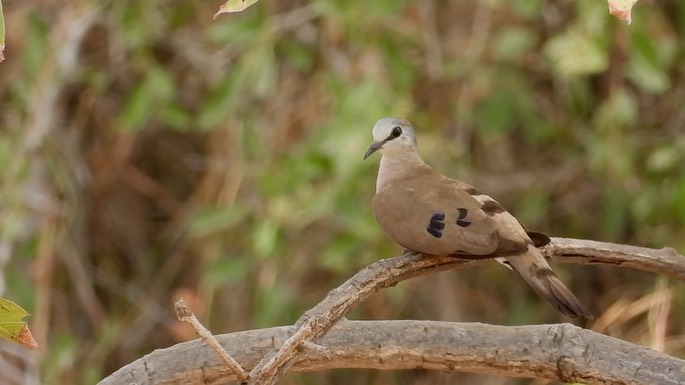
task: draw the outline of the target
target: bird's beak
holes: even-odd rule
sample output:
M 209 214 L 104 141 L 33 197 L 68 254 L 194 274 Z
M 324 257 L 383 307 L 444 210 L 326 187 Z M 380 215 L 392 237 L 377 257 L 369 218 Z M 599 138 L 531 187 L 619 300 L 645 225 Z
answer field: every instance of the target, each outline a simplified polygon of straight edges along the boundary
M 381 141 L 382 142 L 375 142 L 371 144 L 365 153 L 363 158 L 364 160 L 377 151 L 382 147 L 385 142 Z

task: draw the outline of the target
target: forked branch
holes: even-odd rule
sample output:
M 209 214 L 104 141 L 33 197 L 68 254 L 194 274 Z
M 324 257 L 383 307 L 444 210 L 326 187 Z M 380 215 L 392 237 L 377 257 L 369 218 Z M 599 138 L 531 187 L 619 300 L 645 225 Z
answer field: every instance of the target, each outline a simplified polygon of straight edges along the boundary
M 325 299 L 302 316 L 292 328 L 285 329 L 289 337 L 284 340 L 279 340 L 269 347 L 264 347 L 265 341 L 258 338 L 251 344 L 241 343 L 236 347 L 243 351 L 230 354 L 246 368 L 253 367 L 249 379 L 250 384 L 273 384 L 293 365 L 297 363 L 296 370 L 312 370 L 339 367 L 373 367 L 396 370 L 398 367 L 374 364 L 365 361 L 352 364 L 340 358 L 333 349 L 334 362 L 324 365 L 318 361 L 316 365 L 303 365 L 303 357 L 316 356 L 322 352 L 302 347 L 312 343 L 323 344 L 325 339 L 319 341 L 352 307 L 381 289 L 413 277 L 444 270 L 469 268 L 487 261 L 468 261 L 447 257 L 427 257 L 415 254 L 405 254 L 398 257 L 378 261 L 363 269 L 339 287 L 331 291 Z M 685 281 L 685 258 L 671 249 L 653 249 L 591 241 L 560 238 L 555 239 L 543 250 L 556 261 L 563 262 L 623 266 L 663 274 Z M 480 362 L 489 367 L 497 366 L 501 375 L 552 378 L 532 369 L 525 369 L 514 360 L 499 358 L 493 361 L 493 356 L 479 356 Z M 540 361 L 559 366 L 556 378 L 564 381 L 570 379 L 563 368 L 566 355 L 547 354 L 547 358 Z M 454 370 L 482 372 L 479 365 L 465 364 L 455 365 L 453 357 L 447 356 L 442 364 Z M 588 373 L 596 363 L 592 360 L 574 361 L 571 372 Z M 673 364 L 668 373 L 685 370 L 683 362 L 671 357 Z M 605 379 L 592 377 L 584 378 L 582 382 L 603 384 L 612 381 L 609 376 Z M 506 338 L 500 338 L 498 350 L 515 350 L 517 346 L 509 346 Z M 123 371 L 133 374 L 126 366 L 100 384 L 120 384 L 109 380 Z M 593 343 L 609 344 L 609 337 L 593 337 Z M 641 353 L 632 357 L 633 362 L 641 363 L 646 353 L 640 350 Z M 207 368 L 191 367 L 185 364 L 188 369 L 207 373 Z M 490 329 L 490 325 L 476 324 L 468 327 Z M 520 328 L 500 327 L 513 333 Z M 253 361 L 255 354 L 263 359 L 257 363 Z M 453 342 L 458 346 L 466 341 L 457 339 Z M 556 326 L 537 326 L 546 330 Z M 635 377 L 629 383 L 639 383 Z M 263 357 L 264 349 L 271 350 Z M 144 379 L 151 374 L 146 371 Z M 178 383 L 161 381 L 156 383 Z M 381 330 L 377 330 L 382 335 L 386 333 Z M 266 339 L 267 346 L 272 340 Z M 662 359 L 664 355 L 656 353 Z M 561 346 L 563 352 L 567 347 Z M 639 350 L 637 346 L 628 344 Z M 438 343 L 439 338 L 432 342 Z
M 515 377 L 551 379 L 569 383 L 577 382 L 591 384 L 677 385 L 685 383 L 685 361 L 650 349 L 567 324 L 507 327 L 484 324 L 428 321 L 348 321 L 337 324 L 319 343 L 327 350 L 327 354 L 314 350 L 305 350 L 296 359 L 291 369 L 296 372 L 317 371 L 339 368 L 366 368 L 388 370 L 415 369 L 419 368 L 452 372 L 461 371 Z M 201 339 L 156 351 L 124 367 L 100 383 L 102 385 L 141 384 L 224 384 L 237 378 Z M 246 368 L 253 368 L 272 347 L 272 343 L 281 344 L 295 330 L 295 326 L 289 326 L 239 332 L 216 336 L 223 347 Z

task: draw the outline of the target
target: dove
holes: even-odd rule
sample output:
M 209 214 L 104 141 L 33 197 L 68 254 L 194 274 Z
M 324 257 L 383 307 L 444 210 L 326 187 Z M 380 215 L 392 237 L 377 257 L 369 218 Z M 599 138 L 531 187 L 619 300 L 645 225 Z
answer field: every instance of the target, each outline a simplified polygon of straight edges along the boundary
M 591 319 L 592 315 L 557 277 L 538 248 L 550 242 L 550 238 L 541 233 L 527 231 L 519 221 L 494 199 L 463 182 L 444 176 L 424 163 L 418 152 L 415 130 L 407 120 L 396 118 L 383 118 L 374 125 L 372 133 L 374 140 L 364 155 L 364 160 L 377 151 L 381 157 L 372 205 L 375 218 L 385 233 L 398 244 L 411 251 L 432 255 L 468 258 L 493 258 L 520 274 L 536 293 L 553 305 L 556 310 L 571 318 L 582 317 Z

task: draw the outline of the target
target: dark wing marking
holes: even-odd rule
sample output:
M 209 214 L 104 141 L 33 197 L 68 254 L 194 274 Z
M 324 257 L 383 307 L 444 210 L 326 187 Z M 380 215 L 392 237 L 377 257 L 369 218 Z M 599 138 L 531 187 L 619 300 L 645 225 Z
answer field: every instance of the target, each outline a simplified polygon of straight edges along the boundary
M 436 238 L 442 238 L 442 232 L 445 227 L 445 223 L 443 222 L 445 218 L 445 213 L 435 213 L 431 217 L 426 231 Z
M 468 227 L 471 223 L 470 221 L 464 220 L 468 214 L 468 209 L 464 208 L 458 208 L 457 210 L 459 213 L 458 218 L 456 222 L 456 224 L 462 227 Z
M 489 200 L 484 202 L 481 208 L 485 213 L 491 216 L 501 213 L 506 211 L 502 205 L 497 202 L 493 200 Z
M 475 195 L 480 195 L 480 192 L 475 188 L 471 186 L 467 186 L 469 187 L 465 187 L 464 190 L 465 192 L 472 196 Z
M 528 236 L 529 236 L 532 241 L 534 246 L 537 247 L 541 247 L 546 245 L 550 243 L 551 241 L 550 237 L 542 233 L 533 231 L 526 231 Z

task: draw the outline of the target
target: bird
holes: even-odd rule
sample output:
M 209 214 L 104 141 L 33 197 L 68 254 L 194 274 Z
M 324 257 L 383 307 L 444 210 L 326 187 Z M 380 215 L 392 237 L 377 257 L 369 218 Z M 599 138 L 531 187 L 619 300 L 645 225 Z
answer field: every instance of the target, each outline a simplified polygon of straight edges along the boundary
M 460 257 L 469 259 L 492 258 L 520 274 L 536 293 L 552 304 L 556 310 L 571 318 L 581 317 L 591 319 L 593 315 L 557 277 L 538 248 L 550 242 L 550 238 L 544 234 L 526 230 L 522 224 L 497 201 L 468 184 L 441 174 L 425 163 L 418 152 L 415 129 L 407 120 L 398 118 L 384 118 L 376 122 L 372 131 L 373 141 L 363 156 L 364 161 L 373 153 L 380 153 L 381 157 L 372 204 L 374 216 L 384 232 L 399 245 L 411 251 L 429 255 Z

